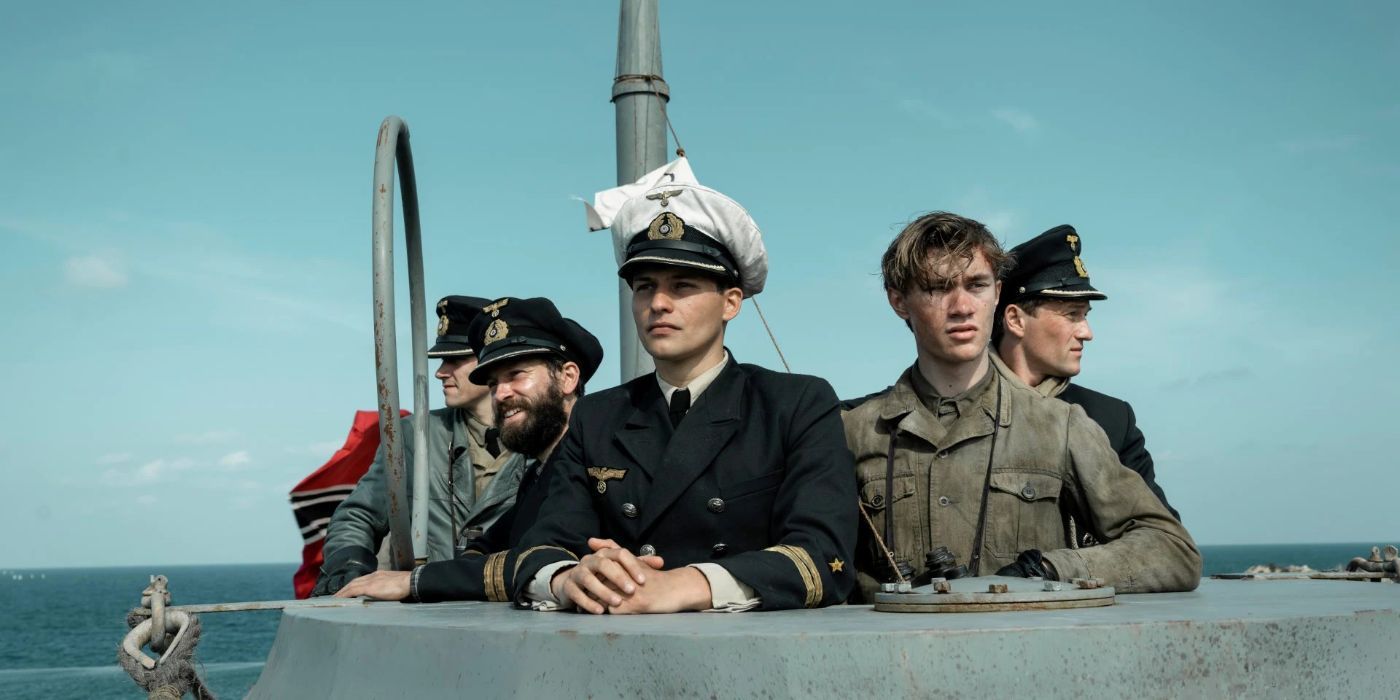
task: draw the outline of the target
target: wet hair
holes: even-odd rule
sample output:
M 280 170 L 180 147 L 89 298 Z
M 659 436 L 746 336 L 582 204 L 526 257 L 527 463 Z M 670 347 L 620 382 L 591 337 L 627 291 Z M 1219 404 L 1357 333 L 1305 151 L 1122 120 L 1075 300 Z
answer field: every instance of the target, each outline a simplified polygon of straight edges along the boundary
M 973 262 L 979 250 L 987 259 L 997 280 L 1001 279 L 1012 266 L 1012 259 L 988 229 L 980 222 L 948 212 L 936 211 L 922 215 L 908 224 L 891 243 L 881 258 L 881 273 L 885 289 L 907 292 L 912 289 L 933 290 L 946 288 L 958 274 Z M 953 278 L 939 273 L 944 269 L 955 270 Z M 963 265 L 953 265 L 954 261 L 961 261 Z

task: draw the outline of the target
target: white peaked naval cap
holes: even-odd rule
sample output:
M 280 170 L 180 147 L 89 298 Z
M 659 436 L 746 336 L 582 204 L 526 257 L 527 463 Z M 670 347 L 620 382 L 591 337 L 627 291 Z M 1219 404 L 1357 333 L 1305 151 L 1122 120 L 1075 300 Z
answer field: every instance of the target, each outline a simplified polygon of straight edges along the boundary
M 653 188 L 665 184 L 678 184 L 682 183 L 699 184 L 686 158 L 680 157 L 643 175 L 634 182 L 595 193 L 593 204 L 584 201 L 586 221 L 590 232 L 610 228 L 617 213 L 626 202 L 642 195 Z
M 766 252 L 758 225 L 741 205 L 721 193 L 693 182 L 667 182 L 651 188 L 625 202 L 610 223 L 620 277 L 630 277 L 629 269 L 642 264 L 665 264 L 700 269 L 736 280 L 747 298 L 760 293 L 765 285 L 768 268 Z

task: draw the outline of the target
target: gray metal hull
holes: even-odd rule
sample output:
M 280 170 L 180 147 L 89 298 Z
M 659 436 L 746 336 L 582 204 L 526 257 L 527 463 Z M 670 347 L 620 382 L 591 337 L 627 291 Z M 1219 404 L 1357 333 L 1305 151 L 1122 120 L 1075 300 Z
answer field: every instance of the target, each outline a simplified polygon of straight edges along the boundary
M 1180 594 L 1121 595 L 1113 607 L 1061 611 L 949 614 L 884 614 L 863 606 L 769 613 L 672 615 L 625 617 L 523 612 L 490 602 L 422 605 L 379 603 L 363 608 L 304 609 L 285 612 L 268 663 L 250 698 L 515 697 L 1007 697 L 1118 697 L 1337 696 L 1395 692 L 1400 682 L 1400 585 L 1325 581 L 1203 581 L 1197 592 Z

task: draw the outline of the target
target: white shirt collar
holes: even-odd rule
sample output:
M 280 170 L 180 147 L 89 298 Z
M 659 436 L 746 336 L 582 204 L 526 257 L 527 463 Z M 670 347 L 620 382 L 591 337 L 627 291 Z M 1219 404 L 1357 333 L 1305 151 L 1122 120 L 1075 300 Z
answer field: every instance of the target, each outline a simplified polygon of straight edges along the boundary
M 692 380 L 687 387 L 678 387 L 670 384 L 660 377 L 660 373 L 655 373 L 656 380 L 662 392 L 664 401 L 668 406 L 673 393 L 680 388 L 688 388 L 691 393 L 691 405 L 693 406 L 700 396 L 718 376 L 727 364 L 729 356 L 726 350 L 721 361 Z

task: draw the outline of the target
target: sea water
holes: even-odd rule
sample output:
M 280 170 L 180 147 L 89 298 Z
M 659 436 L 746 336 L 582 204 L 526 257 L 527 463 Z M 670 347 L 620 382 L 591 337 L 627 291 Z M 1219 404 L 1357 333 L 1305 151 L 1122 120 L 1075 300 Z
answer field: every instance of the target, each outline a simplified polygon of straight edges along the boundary
M 0 698 L 141 698 L 145 695 L 116 664 L 116 648 L 127 631 L 124 615 L 137 604 L 151 574 L 168 575 L 174 605 L 186 604 L 291 599 L 294 564 L 199 566 L 153 566 L 116 568 L 0 569 Z M 272 645 L 280 615 L 276 611 L 201 614 L 202 636 L 195 655 L 207 684 L 221 698 L 242 698 L 256 681 Z M 1202 546 L 1206 574 L 1239 572 L 1255 564 L 1304 564 L 1320 570 L 1340 567 L 1353 557 L 1367 555 L 1373 543 Z
M 117 665 L 117 647 L 127 631 L 126 612 L 137 605 L 152 573 L 167 575 L 174 605 L 202 603 L 292 599 L 292 576 L 297 564 L 261 564 L 257 565 L 167 566 L 9 570 L 0 565 L 0 674 L 0 698 L 145 698 L 145 694 Z M 249 690 L 260 674 L 273 640 L 280 614 L 276 611 L 201 613 L 202 635 L 195 654 L 208 685 L 221 698 L 240 698 Z

